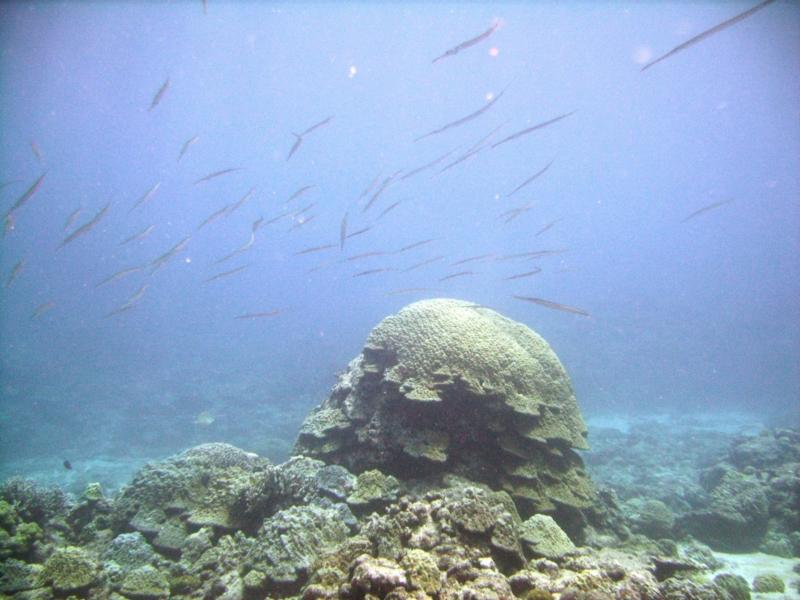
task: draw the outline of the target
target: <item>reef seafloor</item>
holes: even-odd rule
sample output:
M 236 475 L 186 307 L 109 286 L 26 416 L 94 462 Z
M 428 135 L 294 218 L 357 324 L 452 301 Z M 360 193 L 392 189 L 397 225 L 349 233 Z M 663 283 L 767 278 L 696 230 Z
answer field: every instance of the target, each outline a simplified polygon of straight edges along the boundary
M 169 459 L 144 465 L 129 484 L 110 497 L 98 483 L 89 484 L 79 497 L 17 477 L 0 485 L 0 597 L 31 600 L 51 598 L 144 599 L 172 598 L 435 599 L 727 599 L 800 597 L 800 431 L 787 427 L 742 434 L 687 422 L 671 428 L 653 420 L 618 427 L 613 423 L 592 427 L 591 440 L 564 368 L 545 341 L 530 329 L 477 304 L 438 298 L 414 303 L 377 325 L 325 400 L 305 418 L 290 458 L 281 464 L 223 443 L 201 444 Z

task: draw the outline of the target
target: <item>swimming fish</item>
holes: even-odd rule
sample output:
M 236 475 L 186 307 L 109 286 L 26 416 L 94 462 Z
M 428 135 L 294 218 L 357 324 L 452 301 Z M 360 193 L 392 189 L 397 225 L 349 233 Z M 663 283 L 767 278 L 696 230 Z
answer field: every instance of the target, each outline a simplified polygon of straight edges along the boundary
M 111 205 L 111 203 L 107 203 L 104 207 L 99 210 L 90 220 L 79 227 L 64 239 L 60 244 L 57 249 L 61 249 L 62 248 L 76 239 L 92 230 L 102 219 Z
M 362 227 L 362 228 L 352 232 L 349 232 L 346 237 L 348 239 L 362 234 L 367 232 L 373 228 L 373 225 L 367 225 L 369 226 Z
M 534 235 L 535 237 L 538 236 L 552 228 L 553 226 L 562 220 L 563 219 L 557 219 L 547 224 L 537 231 Z
M 539 273 L 543 270 L 541 268 L 537 268 L 531 271 L 530 271 L 509 276 L 502 279 L 504 281 L 508 281 L 520 279 L 529 277 Z
M 539 298 L 523 296 L 515 296 L 513 298 L 524 301 L 537 304 L 549 308 L 582 316 L 588 317 L 592 316 L 588 312 L 582 309 L 570 306 Z
M 441 291 L 435 288 L 417 287 L 413 287 L 409 288 L 402 288 L 389 291 L 384 294 L 387 296 L 392 296 L 413 293 L 424 292 L 428 292 Z
M 243 168 L 228 168 L 226 169 L 220 170 L 209 174 L 196 180 L 193 184 L 196 185 L 227 174 L 243 170 Z
M 133 205 L 129 211 L 129 213 L 136 209 L 139 206 L 143 204 L 152 198 L 152 197 L 158 190 L 160 188 L 161 182 L 157 182 L 146 192 L 141 196 L 137 202 Z
M 301 187 L 297 190 L 288 198 L 287 203 L 292 201 L 299 197 L 306 192 L 311 189 L 315 187 L 314 185 L 306 185 Z
M 8 288 L 12 284 L 22 271 L 25 265 L 25 261 L 26 260 L 22 259 L 17 262 L 11 270 L 8 279 L 6 280 L 5 287 Z
M 407 272 L 415 270 L 422 267 L 439 261 L 445 258 L 444 255 L 440 255 L 424 260 L 402 270 L 403 272 Z
M 757 5 L 705 31 L 678 45 L 665 54 L 658 57 L 643 66 L 640 71 L 646 70 L 658 63 L 691 46 L 733 25 L 740 21 L 745 19 L 774 1 L 775 0 L 765 0 Z
M 309 134 L 315 130 L 328 124 L 335 117 L 331 116 L 311 126 L 299 134 L 295 133 L 292 133 L 296 139 L 287 156 L 287 161 L 291 158 L 300 147 L 303 141 L 305 136 Z
M 336 244 L 325 244 L 321 245 L 312 247 L 304 249 L 293 254 L 295 256 L 299 256 L 304 255 L 321 252 L 330 249 L 335 248 Z
M 163 254 L 156 258 L 150 263 L 151 273 L 153 273 L 167 263 L 170 259 L 181 251 L 188 243 L 191 237 L 190 235 L 185 237 Z
M 124 245 L 133 241 L 137 241 L 143 239 L 149 235 L 155 227 L 154 223 L 143 230 L 132 235 L 121 242 L 120 246 Z
M 489 29 L 477 36 L 469 39 L 444 52 L 444 53 L 432 60 L 433 64 L 447 57 L 455 55 L 463 50 L 475 45 L 487 38 L 495 32 L 500 25 L 500 21 L 495 21 Z
M 244 265 L 239 267 L 213 275 L 205 280 L 206 283 L 230 276 L 243 270 L 247 268 L 250 265 Z
M 248 319 L 253 319 L 274 317 L 283 311 L 279 309 L 275 309 L 275 310 L 263 312 L 251 313 L 247 313 L 233 317 L 236 319 L 241 319 L 239 320 Z
M 217 260 L 215 264 L 219 264 L 228 260 L 246 251 L 254 244 L 255 240 L 255 232 L 251 230 L 251 235 L 249 239 L 246 243 L 229 254 L 218 260 Z
M 448 152 L 425 164 L 410 171 L 405 173 L 401 178 L 401 180 L 405 180 L 423 171 L 436 165 L 456 151 L 453 149 Z
M 352 277 L 354 278 L 359 277 L 376 274 L 384 272 L 394 271 L 397 269 L 391 268 L 375 268 L 367 270 L 356 273 Z
M 552 164 L 553 164 L 554 160 L 551 160 L 546 166 L 536 173 L 524 181 L 508 194 L 507 197 L 511 197 L 512 196 L 526 186 L 543 174 L 547 171 Z
M 419 141 L 430 136 L 436 135 L 443 132 L 468 122 L 476 118 L 491 108 L 493 104 L 501 98 L 505 92 L 505 88 L 498 95 L 493 98 L 483 107 L 461 118 L 446 124 L 441 127 L 431 131 L 418 137 L 413 140 L 415 142 Z
M 391 253 L 384 251 L 370 251 L 351 256 L 345 258 L 345 261 L 353 261 L 376 256 L 381 256 L 386 255 Z
M 370 199 L 367 203 L 362 210 L 362 213 L 367 211 L 374 203 L 377 199 L 393 181 L 395 177 L 399 175 L 403 171 L 399 170 L 393 174 L 384 179 L 384 180 L 378 188 L 373 194 Z
M 73 468 L 71 462 L 68 460 L 64 460 L 62 464 L 64 468 L 68 470 L 72 470 Z
M 38 163 L 41 165 L 43 161 L 43 157 L 40 149 L 37 143 L 33 140 L 31 140 L 30 145 L 31 145 L 31 149 Z
M 36 307 L 36 308 L 31 315 L 31 319 L 35 319 L 55 307 L 55 303 L 52 301 L 48 301 Z
M 195 136 L 187 140 L 183 145 L 177 158 L 176 162 L 180 162 L 183 157 L 192 145 L 199 140 L 199 135 L 195 135 Z
M 475 272 L 470 270 L 466 270 L 458 272 L 449 274 L 438 279 L 439 282 L 442 282 L 456 278 L 475 274 Z
M 107 318 L 131 309 L 140 301 L 149 285 L 148 283 L 144 283 L 124 304 L 108 313 L 104 316 Z
M 233 213 L 245 203 L 249 200 L 256 188 L 253 187 L 248 190 L 237 202 L 232 204 L 228 210 L 225 215 L 226 217 Z
M 733 199 L 728 199 L 726 200 L 720 201 L 710 204 L 699 209 L 693 212 L 686 217 L 679 222 L 684 223 L 704 213 L 719 207 L 733 202 Z
M 202 222 L 198 225 L 197 230 L 201 229 L 205 226 L 221 218 L 227 214 L 230 209 L 232 205 L 231 204 L 227 204 L 222 207 L 214 212 L 210 215 Z
M 508 223 L 515 219 L 522 214 L 532 209 L 532 205 L 527 205 L 511 209 L 501 214 L 499 218 L 504 218 L 504 224 Z
M 392 210 L 398 206 L 402 201 L 402 199 L 391 204 L 384 209 L 378 216 L 375 220 L 377 221 L 387 214 Z
M 347 238 L 348 212 L 346 211 L 344 215 L 340 224 L 340 250 L 343 250 L 345 242 Z
M 436 238 L 428 238 L 402 247 L 394 253 L 402 253 L 407 251 L 436 241 Z
M 145 267 L 143 265 L 124 269 L 117 272 L 108 277 L 95 285 L 95 288 L 98 288 L 104 285 L 120 279 L 136 272 L 143 270 Z
M 450 262 L 450 266 L 456 266 L 478 261 L 494 257 L 495 255 L 491 253 L 485 254 L 473 256 L 451 263 Z
M 7 217 L 11 215 L 25 204 L 37 191 L 41 185 L 46 175 L 44 171 L 18 199 L 10 209 L 6 212 L 5 216 Z
M 82 207 L 78 206 L 68 217 L 65 222 L 63 230 L 67 230 L 72 227 L 72 226 L 82 211 Z
M 167 78 L 156 93 L 152 99 L 150 107 L 148 108 L 148 112 L 153 110 L 162 100 L 170 86 L 170 79 L 168 76 Z
M 577 111 L 571 111 L 571 112 L 563 114 L 549 120 L 524 129 L 508 136 L 498 142 L 495 143 L 490 147 L 495 148 L 505 143 L 513 140 L 537 130 L 544 128 L 570 116 Z

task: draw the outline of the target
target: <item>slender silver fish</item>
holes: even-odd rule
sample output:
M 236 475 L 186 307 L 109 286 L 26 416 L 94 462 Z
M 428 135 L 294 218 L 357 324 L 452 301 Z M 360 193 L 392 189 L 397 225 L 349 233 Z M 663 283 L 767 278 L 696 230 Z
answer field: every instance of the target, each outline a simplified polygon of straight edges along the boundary
M 137 241 L 143 239 L 149 235 L 155 227 L 154 223 L 143 230 L 132 235 L 121 242 L 120 246 L 124 245 L 133 241 Z
M 439 56 L 433 59 L 431 63 L 435 63 L 447 57 L 455 55 L 465 49 L 475 45 L 492 35 L 496 31 L 500 24 L 500 21 L 495 21 L 489 29 L 477 36 L 469 39 L 449 49 Z
M 643 66 L 640 71 L 646 70 L 658 63 L 691 46 L 747 18 L 774 1 L 775 0 L 765 0 L 757 5 L 695 36 L 683 43 L 675 47 L 665 54 L 658 57 Z
M 492 144 L 491 148 L 495 148 L 505 143 L 513 140 L 537 130 L 544 128 L 570 116 L 577 111 L 571 111 L 571 112 L 563 114 L 549 120 L 524 129 L 510 135 L 496 143 Z
M 199 135 L 195 135 L 195 136 L 186 141 L 183 145 L 177 158 L 176 162 L 180 162 L 183 157 L 192 145 L 199 140 Z
M 148 283 L 144 283 L 124 304 L 108 313 L 104 316 L 107 318 L 131 309 L 140 301 L 149 285 Z
M 686 217 L 679 222 L 684 223 L 702 214 L 727 204 L 733 202 L 733 199 L 728 199 L 716 202 L 703 207 L 693 212 Z
M 146 267 L 143 265 L 139 265 L 141 266 L 137 266 L 121 270 L 113 274 L 95 285 L 95 288 L 98 288 L 102 286 L 125 277 L 136 272 L 142 271 Z
M 79 227 L 64 239 L 58 247 L 57 249 L 61 249 L 66 245 L 73 241 L 77 238 L 91 231 L 102 219 L 111 205 L 111 203 L 107 203 L 104 207 L 99 210 L 90 220 Z
M 55 307 L 55 303 L 52 301 L 48 301 L 36 307 L 31 315 L 31 319 L 35 319 Z
M 587 317 L 591 316 L 588 312 L 582 309 L 535 297 L 519 296 L 514 295 L 513 298 L 520 300 L 540 305 L 549 308 L 582 316 Z
M 150 264 L 151 269 L 151 273 L 153 273 L 169 261 L 173 257 L 181 251 L 188 243 L 192 236 L 186 236 L 166 252 L 152 261 Z
M 78 217 L 82 211 L 82 207 L 78 206 L 68 217 L 65 222 L 64 229 L 65 231 L 71 228 Z
M 256 319 L 263 318 L 268 318 L 276 316 L 282 312 L 284 312 L 280 309 L 274 309 L 274 310 L 262 312 L 252 313 L 247 313 L 234 317 L 235 319 L 246 320 Z
M 43 172 L 32 184 L 18 199 L 10 209 L 6 212 L 5 216 L 7 217 L 23 206 L 37 191 L 41 185 L 47 172 Z
M 563 219 L 557 219 L 547 224 L 537 231 L 534 235 L 535 237 L 538 236 L 552 228 L 555 225 Z
M 546 166 L 536 173 L 528 178 L 520 184 L 513 190 L 506 197 L 510 197 L 532 182 L 547 171 L 552 164 L 553 164 L 554 160 L 551 160 Z
M 419 136 L 412 141 L 416 142 L 419 141 L 430 136 L 436 135 L 443 132 L 473 120 L 491 108 L 493 104 L 501 98 L 505 92 L 505 89 L 504 89 L 481 108 L 465 116 L 420 136 Z
M 156 93 L 152 99 L 150 107 L 148 108 L 148 112 L 153 110 L 162 100 L 170 86 L 170 79 L 168 76 L 167 78 Z
M 245 265 L 226 271 L 216 274 L 210 277 L 205 280 L 206 283 L 230 276 L 239 272 L 247 268 L 250 265 Z
M 220 170 L 209 174 L 196 180 L 193 185 L 206 182 L 215 178 L 231 173 L 243 170 L 242 168 L 228 168 L 226 169 Z
M 25 261 L 26 260 L 22 259 L 16 263 L 12 269 L 8 278 L 5 283 L 6 288 L 12 284 L 22 271 L 25 265 Z
M 343 250 L 347 236 L 348 212 L 346 211 L 344 215 L 340 224 L 340 251 Z
M 137 202 L 133 205 L 129 211 L 129 213 L 136 209 L 139 206 L 150 200 L 160 187 L 161 182 L 157 182 L 147 191 L 141 196 Z

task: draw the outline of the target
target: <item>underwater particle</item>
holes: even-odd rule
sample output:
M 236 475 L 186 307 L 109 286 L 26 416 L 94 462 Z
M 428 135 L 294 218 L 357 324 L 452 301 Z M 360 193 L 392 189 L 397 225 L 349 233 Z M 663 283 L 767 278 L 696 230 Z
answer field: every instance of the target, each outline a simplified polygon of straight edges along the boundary
M 355 77 L 358 72 L 357 68 L 355 65 L 351 65 L 348 70 L 348 78 L 352 79 L 353 78 Z
M 490 48 L 488 52 L 489 56 L 493 58 L 497 58 L 498 57 L 500 52 L 498 48 L 496 46 L 491 48 Z

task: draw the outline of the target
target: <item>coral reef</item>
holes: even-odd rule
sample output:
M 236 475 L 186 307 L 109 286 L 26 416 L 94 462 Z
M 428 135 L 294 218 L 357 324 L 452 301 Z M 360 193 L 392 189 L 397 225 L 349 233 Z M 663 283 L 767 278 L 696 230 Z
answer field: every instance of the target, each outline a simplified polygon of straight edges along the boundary
M 352 361 L 329 396 L 304 422 L 294 452 L 341 465 L 357 474 L 375 468 L 404 480 L 452 474 L 508 492 L 526 517 L 538 512 L 552 513 L 561 523 L 569 520 L 566 515 L 592 505 L 595 495 L 576 450 L 587 448 L 586 431 L 567 374 L 547 343 L 530 329 L 481 306 L 448 298 L 416 302 L 387 318 L 372 330 L 360 355 Z

